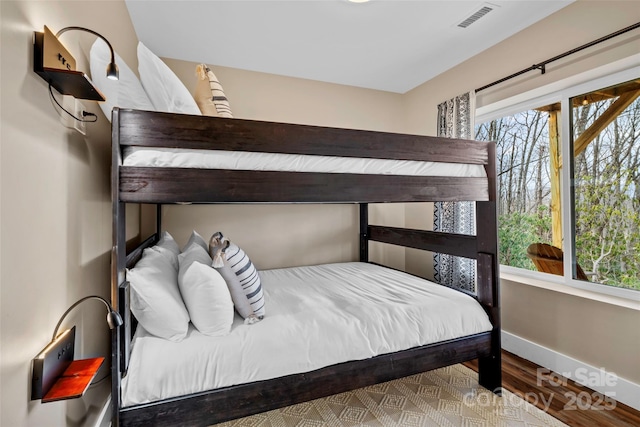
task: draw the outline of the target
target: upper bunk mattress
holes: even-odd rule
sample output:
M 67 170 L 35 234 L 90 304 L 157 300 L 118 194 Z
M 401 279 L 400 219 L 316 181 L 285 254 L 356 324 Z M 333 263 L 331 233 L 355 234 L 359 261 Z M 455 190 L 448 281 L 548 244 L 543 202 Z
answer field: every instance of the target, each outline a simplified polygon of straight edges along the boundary
M 267 171 L 331 173 L 373 174 L 378 175 L 435 176 L 468 177 L 487 177 L 483 165 L 471 164 L 364 158 L 342 157 L 307 155 L 213 150 L 190 150 L 170 148 L 155 148 L 130 146 L 124 149 L 123 166 L 150 167 L 167 167 Z
M 191 325 L 186 338 L 178 343 L 155 337 L 139 326 L 134 338 L 129 368 L 121 388 L 123 407 L 234 385 L 307 372 L 346 361 L 359 360 L 433 343 L 489 331 L 493 328 L 487 315 L 475 299 L 457 291 L 402 272 L 371 264 L 355 262 L 260 271 L 266 303 L 267 314 L 263 320 L 253 325 L 245 325 L 237 313 L 230 334 L 223 337 L 210 337 L 201 334 Z

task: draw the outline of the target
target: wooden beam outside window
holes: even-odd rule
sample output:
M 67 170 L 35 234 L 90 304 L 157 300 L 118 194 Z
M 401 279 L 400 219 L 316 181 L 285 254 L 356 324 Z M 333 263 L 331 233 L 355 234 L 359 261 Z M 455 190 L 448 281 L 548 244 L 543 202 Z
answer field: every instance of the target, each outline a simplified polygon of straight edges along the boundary
M 607 110 L 600 115 L 574 142 L 574 157 L 578 155 L 585 150 L 589 143 L 591 142 L 633 102 L 640 96 L 640 90 L 624 93 L 619 96 L 617 100 L 612 103 Z
M 558 123 L 560 110 L 551 110 L 549 113 L 549 148 L 550 170 L 551 200 L 550 206 L 552 222 L 552 245 L 562 249 L 563 234 L 562 236 L 562 224 L 560 188 L 560 172 L 561 164 L 559 146 L 560 137 Z

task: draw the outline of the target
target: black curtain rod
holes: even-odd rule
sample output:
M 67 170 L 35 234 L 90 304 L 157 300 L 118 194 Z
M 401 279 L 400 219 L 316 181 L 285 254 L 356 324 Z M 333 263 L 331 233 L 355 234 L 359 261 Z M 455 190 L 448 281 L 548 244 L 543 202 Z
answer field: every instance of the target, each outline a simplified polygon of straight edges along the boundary
M 600 43 L 640 27 L 640 22 L 637 23 L 605 36 L 591 42 L 568 51 L 547 60 L 531 66 L 518 72 L 481 87 L 475 90 L 476 93 L 506 81 L 530 71 L 536 70 L 540 70 L 542 75 L 546 73 L 546 65 L 550 63 Z

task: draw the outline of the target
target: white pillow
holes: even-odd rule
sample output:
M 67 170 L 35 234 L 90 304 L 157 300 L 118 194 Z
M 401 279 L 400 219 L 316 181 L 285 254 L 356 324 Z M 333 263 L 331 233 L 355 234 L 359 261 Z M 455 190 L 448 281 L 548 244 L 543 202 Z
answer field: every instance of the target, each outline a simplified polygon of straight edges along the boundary
M 161 235 L 161 236 L 157 244 L 151 248 L 161 248 L 166 249 L 160 253 L 166 256 L 177 272 L 179 267 L 178 256 L 180 253 L 180 249 L 177 243 L 170 234 L 165 230 Z
M 201 115 L 199 108 L 191 94 L 180 80 L 167 65 L 141 42 L 139 42 L 137 50 L 139 64 L 138 69 L 143 87 L 154 106 L 157 111 Z
M 191 245 L 195 244 L 203 248 L 208 255 L 208 244 L 207 244 L 202 236 L 194 230 L 193 230 L 187 242 L 183 248 L 182 251 L 183 252 L 187 251 L 190 247 Z
M 144 249 L 142 259 L 131 269 L 127 273 L 127 279 L 130 283 L 131 289 L 131 310 L 140 324 L 149 332 L 159 337 L 178 342 L 186 336 L 190 319 L 178 287 L 178 273 L 168 260 L 167 249 L 159 247 Z
M 119 69 L 119 80 L 115 81 L 111 80 L 106 77 L 106 69 L 111 59 L 110 50 L 106 43 L 102 39 L 98 38 L 91 47 L 90 52 L 90 65 L 91 79 L 94 84 L 106 98 L 106 101 L 99 103 L 102 110 L 109 121 L 111 121 L 113 107 L 129 108 L 134 109 L 154 111 L 154 107 L 138 78 L 119 55 L 115 53 L 116 64 Z
M 234 316 L 234 308 L 228 288 L 223 278 L 211 265 L 211 259 L 205 250 L 197 244 L 188 247 L 187 251 L 182 253 L 179 257 L 180 268 L 178 278 L 179 287 L 193 324 L 202 334 L 213 336 L 223 336 L 229 334 Z
M 180 254 L 180 249 L 177 243 L 170 233 L 164 231 L 161 235 L 159 240 L 157 246 L 166 248 L 167 249 L 177 256 Z

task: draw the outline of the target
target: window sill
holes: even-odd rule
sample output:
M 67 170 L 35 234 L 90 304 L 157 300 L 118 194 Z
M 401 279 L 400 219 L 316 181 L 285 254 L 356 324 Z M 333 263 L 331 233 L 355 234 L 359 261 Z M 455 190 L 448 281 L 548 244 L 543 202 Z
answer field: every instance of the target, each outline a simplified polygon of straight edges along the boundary
M 566 283 L 564 277 L 500 265 L 500 279 L 522 284 L 533 286 L 544 289 L 614 305 L 640 311 L 640 292 L 628 291 L 632 294 L 628 297 L 624 296 L 612 295 L 588 289 L 585 289 L 585 284 L 578 281 L 570 281 L 575 283 L 570 284 Z M 606 285 L 586 284 L 595 287 L 601 287 Z

